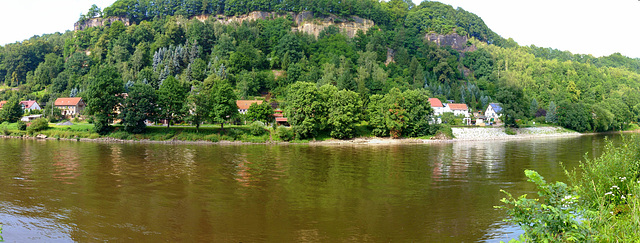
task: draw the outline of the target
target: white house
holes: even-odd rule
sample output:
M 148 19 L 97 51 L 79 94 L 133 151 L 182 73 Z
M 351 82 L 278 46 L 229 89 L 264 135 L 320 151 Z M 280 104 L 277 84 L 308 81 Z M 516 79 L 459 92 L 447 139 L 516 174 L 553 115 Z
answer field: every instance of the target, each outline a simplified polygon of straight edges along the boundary
M 500 104 L 498 103 L 490 103 L 486 110 L 484 115 L 488 120 L 491 119 L 496 119 L 500 117 L 501 116 L 502 108 Z
M 467 105 L 465 104 L 455 103 L 451 103 L 446 105 L 450 111 L 454 113 L 455 116 L 462 115 L 465 117 L 469 117 L 469 110 Z
M 444 107 L 441 101 L 437 98 L 429 98 L 429 101 L 430 105 L 434 112 L 434 116 L 437 116 L 435 117 L 442 115 L 444 112 Z
M 33 100 L 29 100 L 27 101 L 21 101 L 20 104 L 21 106 L 24 111 L 41 110 L 41 108 L 37 102 Z

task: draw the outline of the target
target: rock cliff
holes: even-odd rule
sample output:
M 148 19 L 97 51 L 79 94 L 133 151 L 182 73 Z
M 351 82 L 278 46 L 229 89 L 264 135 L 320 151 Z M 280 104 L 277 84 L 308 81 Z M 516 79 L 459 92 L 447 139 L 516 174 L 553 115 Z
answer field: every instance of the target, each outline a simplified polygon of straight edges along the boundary
M 245 21 L 253 21 L 261 19 L 266 19 L 291 16 L 292 20 L 295 22 L 295 26 L 291 28 L 293 32 L 301 32 L 310 34 L 318 37 L 319 33 L 326 28 L 333 25 L 339 28 L 346 35 L 351 38 L 355 36 L 358 30 L 361 30 L 366 33 L 368 29 L 374 26 L 374 21 L 354 16 L 348 19 L 349 20 L 332 15 L 322 18 L 315 18 L 312 12 L 307 11 L 298 13 L 288 12 L 290 13 L 279 13 L 255 11 L 248 14 L 229 17 L 228 16 L 220 15 L 215 16 L 205 15 L 194 16 L 193 18 L 197 19 L 203 22 L 210 18 L 214 17 L 219 22 L 225 24 L 229 24 L 233 22 L 241 23 Z
M 76 22 L 74 25 L 74 29 L 75 31 L 79 31 L 84 30 L 88 28 L 95 27 L 104 26 L 108 24 L 112 24 L 114 22 L 119 21 L 123 22 L 125 26 L 129 26 L 131 21 L 127 18 L 121 17 L 110 17 L 108 18 L 92 18 L 82 22 Z
M 472 51 L 476 50 L 476 47 L 472 45 L 467 47 L 468 36 L 462 36 L 456 33 L 444 35 L 435 33 L 429 33 L 425 35 L 425 39 L 435 43 L 441 47 L 448 46 L 458 51 L 463 52 Z

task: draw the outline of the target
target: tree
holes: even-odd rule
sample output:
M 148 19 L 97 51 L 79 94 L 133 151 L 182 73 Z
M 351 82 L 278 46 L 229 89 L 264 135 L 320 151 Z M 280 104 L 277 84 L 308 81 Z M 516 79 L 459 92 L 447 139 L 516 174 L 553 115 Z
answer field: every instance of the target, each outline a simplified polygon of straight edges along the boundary
M 201 124 L 205 121 L 210 119 L 210 106 L 211 108 L 210 99 L 210 90 L 205 87 L 204 83 L 197 82 L 194 86 L 187 99 L 188 101 L 189 113 L 187 117 L 187 121 L 196 126 L 196 131 L 199 132 L 199 128 Z
M 232 88 L 230 84 L 225 80 L 216 80 L 213 85 L 210 95 L 211 105 L 210 117 L 214 123 L 220 123 L 223 130 L 224 130 L 224 122 L 227 120 L 236 116 L 238 112 L 236 101 L 237 99 L 235 93 Z
M 315 114 L 320 107 L 317 101 L 318 97 L 318 92 L 315 84 L 307 82 L 298 82 L 289 86 L 286 99 L 287 108 L 286 109 L 290 123 L 293 127 L 294 132 L 298 138 L 305 138 L 314 137 L 318 132 L 320 125 L 319 117 Z
M 433 110 L 429 104 L 428 100 L 429 96 L 428 91 L 420 89 L 418 90 L 407 90 L 403 92 L 403 96 L 405 100 L 404 105 L 407 111 L 408 121 L 406 129 L 406 135 L 413 137 L 418 137 L 427 135 L 436 132 L 430 130 L 429 117 L 433 114 Z
M 583 103 L 572 103 L 568 101 L 564 101 L 559 104 L 557 111 L 558 122 L 561 126 L 580 132 L 584 132 L 592 130 L 592 118 L 591 109 Z
M 549 106 L 546 114 L 545 121 L 548 123 L 557 123 L 556 110 L 556 106 L 554 102 L 552 100 L 549 104 Z
M 126 131 L 132 133 L 144 133 L 146 129 L 145 120 L 153 120 L 157 112 L 157 95 L 154 89 L 150 85 L 141 83 L 135 83 L 130 89 L 128 96 L 124 101 L 124 105 L 121 114 L 122 122 Z
M 0 110 L 0 122 L 6 122 L 13 123 L 19 121 L 23 114 L 23 112 L 18 96 L 14 95 L 4 104 Z
M 110 125 L 116 115 L 115 113 L 116 107 L 122 103 L 122 94 L 124 90 L 124 85 L 119 73 L 113 66 L 105 65 L 100 68 L 90 81 L 90 82 L 87 92 L 87 114 L 95 116 L 95 131 L 102 135 L 107 134 L 111 129 Z
M 533 118 L 535 115 L 538 109 L 538 103 L 536 99 L 534 98 L 533 98 L 530 105 L 528 115 Z
M 273 117 L 274 111 L 270 104 L 266 102 L 261 103 L 263 104 L 259 104 L 255 103 L 251 104 L 247 111 L 247 119 L 254 121 L 260 121 L 266 124 L 269 123 L 273 122 Z
M 524 114 L 526 108 L 526 104 L 524 100 L 523 90 L 514 86 L 508 85 L 500 88 L 496 96 L 497 100 L 502 104 L 504 121 L 505 126 L 513 127 L 517 127 L 516 120 L 522 118 Z
M 355 127 L 360 121 L 362 103 L 357 92 L 346 90 L 337 91 L 331 98 L 329 108 L 328 124 L 331 129 L 331 137 L 344 139 L 345 138 L 352 138 L 356 135 L 355 131 Z
M 158 105 L 160 110 L 159 114 L 161 118 L 166 119 L 167 123 L 168 128 L 172 122 L 177 119 L 181 119 L 185 113 L 184 108 L 187 94 L 187 90 L 174 76 L 170 76 L 162 82 L 158 91 Z

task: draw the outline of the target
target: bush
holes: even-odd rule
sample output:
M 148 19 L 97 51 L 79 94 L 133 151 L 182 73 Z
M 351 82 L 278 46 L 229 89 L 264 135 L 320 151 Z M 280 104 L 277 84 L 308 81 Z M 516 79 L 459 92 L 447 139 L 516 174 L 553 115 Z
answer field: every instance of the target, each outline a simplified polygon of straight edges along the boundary
M 456 137 L 453 134 L 453 132 L 450 125 L 448 124 L 439 124 L 438 127 L 438 129 L 435 136 L 437 137 L 441 137 L 444 136 L 444 137 L 452 139 Z
M 28 128 L 27 127 L 26 123 L 20 120 L 17 122 L 17 126 L 18 130 L 23 131 L 24 131 Z
M 251 134 L 255 136 L 259 136 L 264 135 L 266 131 L 265 129 L 265 125 L 263 122 L 259 121 L 255 121 L 249 125 L 249 129 Z
M 278 127 L 276 131 L 276 133 L 277 137 L 284 141 L 291 141 L 294 137 L 294 133 L 292 129 L 283 127 Z
M 510 216 L 507 220 L 520 226 L 525 232 L 521 237 L 522 242 L 640 242 L 640 209 L 640 179 L 640 136 L 624 137 L 620 146 L 608 143 L 602 156 L 596 159 L 588 159 L 580 164 L 580 167 L 566 173 L 572 185 L 571 187 L 562 182 L 548 183 L 536 172 L 528 170 L 524 171 L 530 182 L 534 182 L 538 188 L 538 199 L 529 199 L 526 194 L 516 198 L 506 192 L 507 197 L 500 200 L 507 205 L 498 207 L 506 210 Z
M 39 119 L 34 120 L 31 124 L 27 129 L 27 131 L 31 133 L 34 132 L 45 130 L 49 128 L 49 124 L 47 119 L 43 118 L 39 118 Z
M 545 116 L 538 116 L 540 117 L 536 117 L 534 121 L 536 122 L 536 126 L 538 124 L 543 124 L 547 121 L 546 120 Z
M 505 133 L 508 135 L 516 135 L 516 131 L 513 128 L 509 127 L 505 127 Z

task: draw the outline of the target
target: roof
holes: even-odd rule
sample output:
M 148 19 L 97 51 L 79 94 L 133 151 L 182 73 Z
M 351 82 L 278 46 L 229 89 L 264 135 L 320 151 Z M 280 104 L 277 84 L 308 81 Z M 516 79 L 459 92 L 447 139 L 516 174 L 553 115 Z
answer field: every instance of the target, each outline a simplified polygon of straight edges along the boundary
M 244 110 L 248 110 L 251 104 L 256 103 L 259 105 L 263 103 L 263 101 L 261 100 L 237 100 L 236 102 L 238 109 Z
M 286 118 L 276 118 L 276 122 L 288 122 L 288 119 Z
M 500 104 L 498 103 L 490 103 L 489 106 L 492 107 L 493 110 L 497 113 L 501 112 L 502 108 Z
M 281 113 L 276 113 L 272 115 L 275 117 L 283 117 L 283 114 Z
M 431 105 L 431 107 L 443 107 L 443 105 L 441 101 L 437 98 L 429 98 L 429 102 Z
M 466 110 L 464 111 L 468 110 L 468 108 L 466 104 L 455 103 L 452 103 L 448 104 L 448 107 L 452 110 Z
M 24 105 L 26 109 L 29 109 L 37 102 L 33 100 L 30 100 L 26 101 L 22 101 L 19 103 Z
M 7 102 L 8 101 L 0 101 L 0 108 L 2 108 Z
M 82 98 L 80 97 L 72 97 L 70 98 L 60 98 L 56 99 L 55 104 L 54 102 L 55 106 L 74 106 L 78 105 L 81 100 L 82 102 Z

